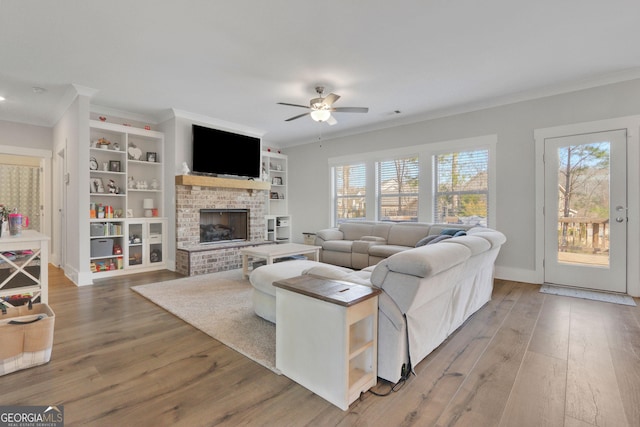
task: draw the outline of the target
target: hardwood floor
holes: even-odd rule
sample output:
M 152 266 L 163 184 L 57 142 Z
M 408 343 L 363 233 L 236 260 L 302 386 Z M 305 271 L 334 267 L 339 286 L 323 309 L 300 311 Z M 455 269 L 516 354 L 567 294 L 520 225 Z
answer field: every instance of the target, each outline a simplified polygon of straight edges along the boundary
M 354 425 L 417 426 L 640 426 L 640 308 L 570 298 L 538 293 L 540 286 L 496 280 L 493 299 L 415 369 L 416 373 L 397 391 L 384 398 L 368 393 L 344 412 L 285 377 L 277 375 L 218 342 L 128 289 L 133 285 L 173 279 L 179 276 L 171 272 L 146 273 L 101 281 L 93 286 L 77 288 L 56 269 L 50 268 L 50 304 L 57 315 L 52 359 L 48 364 L 0 377 L 0 405 L 64 405 L 66 426 L 182 426 L 217 425 L 338 426 Z M 385 393 L 390 387 L 381 381 L 375 390 Z

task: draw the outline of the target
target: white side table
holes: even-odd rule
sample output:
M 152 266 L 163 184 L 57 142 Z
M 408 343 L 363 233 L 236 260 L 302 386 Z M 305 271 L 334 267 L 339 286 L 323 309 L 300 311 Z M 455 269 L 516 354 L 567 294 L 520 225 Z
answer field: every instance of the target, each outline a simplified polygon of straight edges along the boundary
M 377 383 L 377 347 L 378 299 L 379 289 L 308 275 L 275 282 L 276 292 L 276 367 L 285 375 L 343 410 L 348 410 L 349 405 Z

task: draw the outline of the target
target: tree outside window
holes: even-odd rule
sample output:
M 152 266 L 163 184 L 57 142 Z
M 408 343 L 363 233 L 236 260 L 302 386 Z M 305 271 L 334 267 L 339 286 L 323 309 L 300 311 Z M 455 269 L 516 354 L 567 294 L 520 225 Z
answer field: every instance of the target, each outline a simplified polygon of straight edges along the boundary
M 434 156 L 434 179 L 435 183 L 434 204 L 434 221 L 442 223 L 461 223 L 475 225 L 487 226 L 488 210 L 488 158 L 489 152 L 486 148 L 481 150 L 463 151 L 441 154 Z
M 419 167 L 418 156 L 413 157 L 376 162 L 377 182 L 378 220 L 401 221 L 407 221 L 416 222 L 418 218 L 419 174 Z
M 333 168 L 334 174 L 334 204 L 335 202 L 334 211 L 335 220 L 337 224 L 350 220 L 362 220 L 366 219 L 366 205 L 365 201 L 366 191 L 366 165 L 362 163 L 347 165 L 337 166 Z

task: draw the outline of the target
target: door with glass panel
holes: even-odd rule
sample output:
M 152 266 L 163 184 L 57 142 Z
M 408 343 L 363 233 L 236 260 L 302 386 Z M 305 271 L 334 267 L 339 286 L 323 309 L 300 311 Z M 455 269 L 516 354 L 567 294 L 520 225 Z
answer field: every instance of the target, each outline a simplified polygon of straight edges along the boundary
M 545 139 L 544 150 L 545 174 L 545 282 L 591 289 L 626 293 L 626 241 L 627 229 L 626 156 L 626 129 Z

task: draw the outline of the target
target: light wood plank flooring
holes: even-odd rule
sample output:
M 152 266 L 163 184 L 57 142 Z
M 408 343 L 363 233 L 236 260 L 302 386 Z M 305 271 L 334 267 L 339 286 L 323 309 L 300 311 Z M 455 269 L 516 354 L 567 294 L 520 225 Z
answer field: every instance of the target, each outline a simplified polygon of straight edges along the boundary
M 64 278 L 59 269 L 50 268 L 50 303 L 57 315 L 52 359 L 49 364 L 0 377 L 0 405 L 64 405 L 66 426 L 233 426 L 237 425 L 326 426 L 640 426 L 640 308 L 541 294 L 537 285 L 496 280 L 493 299 L 415 369 L 416 373 L 397 391 L 384 398 L 368 393 L 344 412 L 285 377 L 277 375 L 214 340 L 130 290 L 131 285 L 174 279 L 179 275 L 165 271 L 103 280 L 93 286 L 78 288 Z M 380 380 L 376 391 L 387 392 L 389 385 Z

